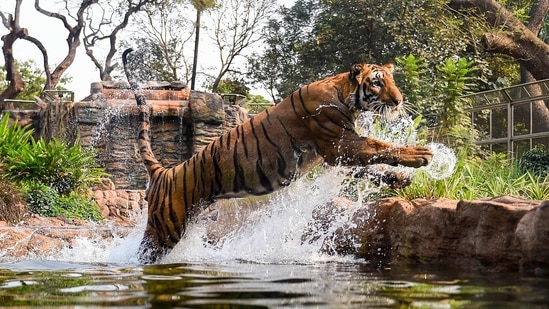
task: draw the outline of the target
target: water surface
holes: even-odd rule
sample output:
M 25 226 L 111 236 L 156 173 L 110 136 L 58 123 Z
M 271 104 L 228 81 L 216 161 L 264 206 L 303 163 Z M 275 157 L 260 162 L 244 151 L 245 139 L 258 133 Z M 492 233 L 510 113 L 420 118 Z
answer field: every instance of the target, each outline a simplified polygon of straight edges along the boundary
M 142 267 L 128 265 L 75 263 L 41 260 L 29 260 L 0 265 L 0 305 L 7 307 L 74 307 L 183 308 L 350 308 L 547 308 L 549 304 L 549 279 L 530 277 L 517 274 L 472 274 L 468 273 L 452 274 L 448 270 L 417 268 L 380 269 L 366 263 L 352 262 L 330 262 L 307 265 L 293 264 L 260 264 L 241 261 L 227 261 L 223 263 L 185 263 L 154 265 Z

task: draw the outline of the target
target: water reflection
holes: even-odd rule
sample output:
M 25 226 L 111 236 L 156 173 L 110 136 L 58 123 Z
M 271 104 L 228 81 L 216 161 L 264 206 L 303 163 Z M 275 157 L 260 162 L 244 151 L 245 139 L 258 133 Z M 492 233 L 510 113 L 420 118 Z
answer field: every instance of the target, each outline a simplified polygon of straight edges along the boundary
M 353 308 L 546 308 L 549 304 L 549 278 L 532 278 L 514 274 L 454 274 L 446 269 L 442 272 L 436 269 L 379 269 L 364 263 L 330 263 L 303 265 L 246 263 L 237 261 L 220 263 L 187 263 L 156 265 L 143 267 L 111 264 L 88 264 L 46 261 L 23 261 L 9 264 L 0 264 L 0 305 L 4 307 L 72 307 L 79 306 L 102 307 L 159 308 L 183 307 L 188 308 L 272 308 L 277 307 Z

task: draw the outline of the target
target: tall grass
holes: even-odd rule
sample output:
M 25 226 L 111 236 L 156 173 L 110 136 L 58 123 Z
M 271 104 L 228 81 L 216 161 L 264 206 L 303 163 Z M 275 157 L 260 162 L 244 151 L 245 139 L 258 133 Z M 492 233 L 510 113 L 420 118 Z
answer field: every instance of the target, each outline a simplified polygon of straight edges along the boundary
M 425 198 L 429 199 L 440 198 L 445 198 L 461 200 L 468 200 L 505 195 L 511 195 L 533 200 L 542 200 L 549 199 L 549 177 L 537 176 L 528 171 L 524 172 L 520 169 L 518 163 L 507 158 L 505 154 L 498 154 L 492 153 L 483 158 L 467 158 L 464 154 L 460 154 L 455 173 L 451 176 L 442 180 L 434 180 L 422 171 L 418 171 L 411 185 L 395 191 L 396 195 L 409 200 L 417 198 Z

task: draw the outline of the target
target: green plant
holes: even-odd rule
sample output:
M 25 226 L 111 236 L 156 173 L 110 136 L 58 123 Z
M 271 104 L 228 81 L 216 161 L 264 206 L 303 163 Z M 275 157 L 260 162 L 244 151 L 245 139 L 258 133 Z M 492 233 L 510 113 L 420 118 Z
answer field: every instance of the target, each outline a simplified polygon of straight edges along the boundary
M 35 141 L 32 137 L 32 131 L 25 127 L 21 127 L 15 122 L 10 125 L 9 120 L 9 115 L 5 114 L 0 121 L 0 190 L 3 188 L 2 182 L 9 183 L 9 192 L 17 193 L 17 186 L 23 187 L 21 200 L 25 200 L 32 212 L 45 216 L 52 216 L 63 215 L 67 217 L 96 220 L 101 220 L 101 216 L 95 204 L 87 194 L 89 185 L 100 182 L 100 178 L 109 175 L 95 162 L 95 152 L 90 149 L 83 149 L 78 142 L 71 146 L 54 138 L 47 142 L 42 139 Z M 15 204 L 11 200 L 17 196 L 4 195 L 0 192 L 0 206 L 4 207 L 1 203 L 8 205 Z M 25 209 L 11 215 L 15 218 L 25 213 Z M 6 213 L 17 210 L 10 206 L 4 209 Z
M 10 118 L 8 113 L 5 113 L 2 117 L 0 121 L 0 160 L 3 161 L 11 154 L 17 154 L 20 149 L 28 144 L 32 140 L 32 136 L 33 132 L 28 126 L 24 127 L 19 126 L 17 120 L 10 124 Z
M 106 175 L 102 168 L 96 163 L 94 151 L 82 148 L 78 141 L 70 147 L 66 143 L 53 138 L 47 143 L 43 138 L 37 141 L 32 140 L 30 144 L 25 147 L 21 147 L 16 154 L 12 152 L 6 160 L 10 177 L 12 180 L 20 182 L 27 181 L 33 181 L 40 182 L 53 188 L 61 195 L 67 195 L 74 191 L 84 190 L 90 185 L 99 182 L 100 178 Z
M 421 170 L 417 172 L 411 185 L 395 192 L 399 196 L 409 200 L 417 198 L 447 198 L 461 200 L 468 200 L 505 195 L 521 196 L 528 199 L 539 200 L 549 199 L 549 187 L 546 182 L 549 177 L 539 177 L 529 172 L 525 173 L 521 171 L 517 163 L 507 158 L 505 154 L 489 153 L 483 158 L 479 157 L 469 158 L 466 153 L 458 154 L 458 161 L 455 173 L 451 176 L 442 180 L 434 180 Z
M 82 196 L 75 192 L 72 192 L 65 196 L 61 196 L 56 190 L 40 182 L 33 181 L 24 184 L 26 195 L 26 201 L 29 207 L 33 212 L 46 217 L 54 217 L 59 215 L 63 215 L 70 218 L 75 218 L 84 220 L 101 221 L 102 217 L 96 204 L 88 196 Z
M 545 177 L 549 175 L 549 153 L 543 144 L 537 144 L 534 148 L 527 152 L 522 155 L 519 160 L 519 167 L 523 173 L 530 172 L 535 175 L 541 177 Z
M 433 139 L 455 148 L 468 147 L 472 152 L 477 150 L 473 147 L 469 147 L 473 140 L 477 139 L 478 134 L 472 125 L 469 111 L 471 103 L 461 98 L 462 95 L 473 90 L 475 78 L 472 74 L 477 71 L 476 63 L 465 58 L 447 58 L 439 63 L 428 62 L 424 57 L 408 56 L 395 59 L 402 71 L 397 77 L 403 93 L 415 108 L 417 113 L 423 116 L 423 124 L 429 127 Z

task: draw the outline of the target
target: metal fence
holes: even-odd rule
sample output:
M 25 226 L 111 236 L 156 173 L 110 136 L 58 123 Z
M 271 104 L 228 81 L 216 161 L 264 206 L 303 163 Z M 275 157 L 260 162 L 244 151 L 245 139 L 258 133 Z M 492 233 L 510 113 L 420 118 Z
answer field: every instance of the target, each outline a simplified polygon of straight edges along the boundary
M 478 93 L 461 97 L 469 102 L 471 108 L 471 115 L 472 123 L 479 133 L 479 138 L 475 143 L 487 150 L 506 153 L 511 157 L 515 157 L 539 144 L 544 144 L 549 150 L 549 79 L 530 83 L 522 84 L 506 88 Z

